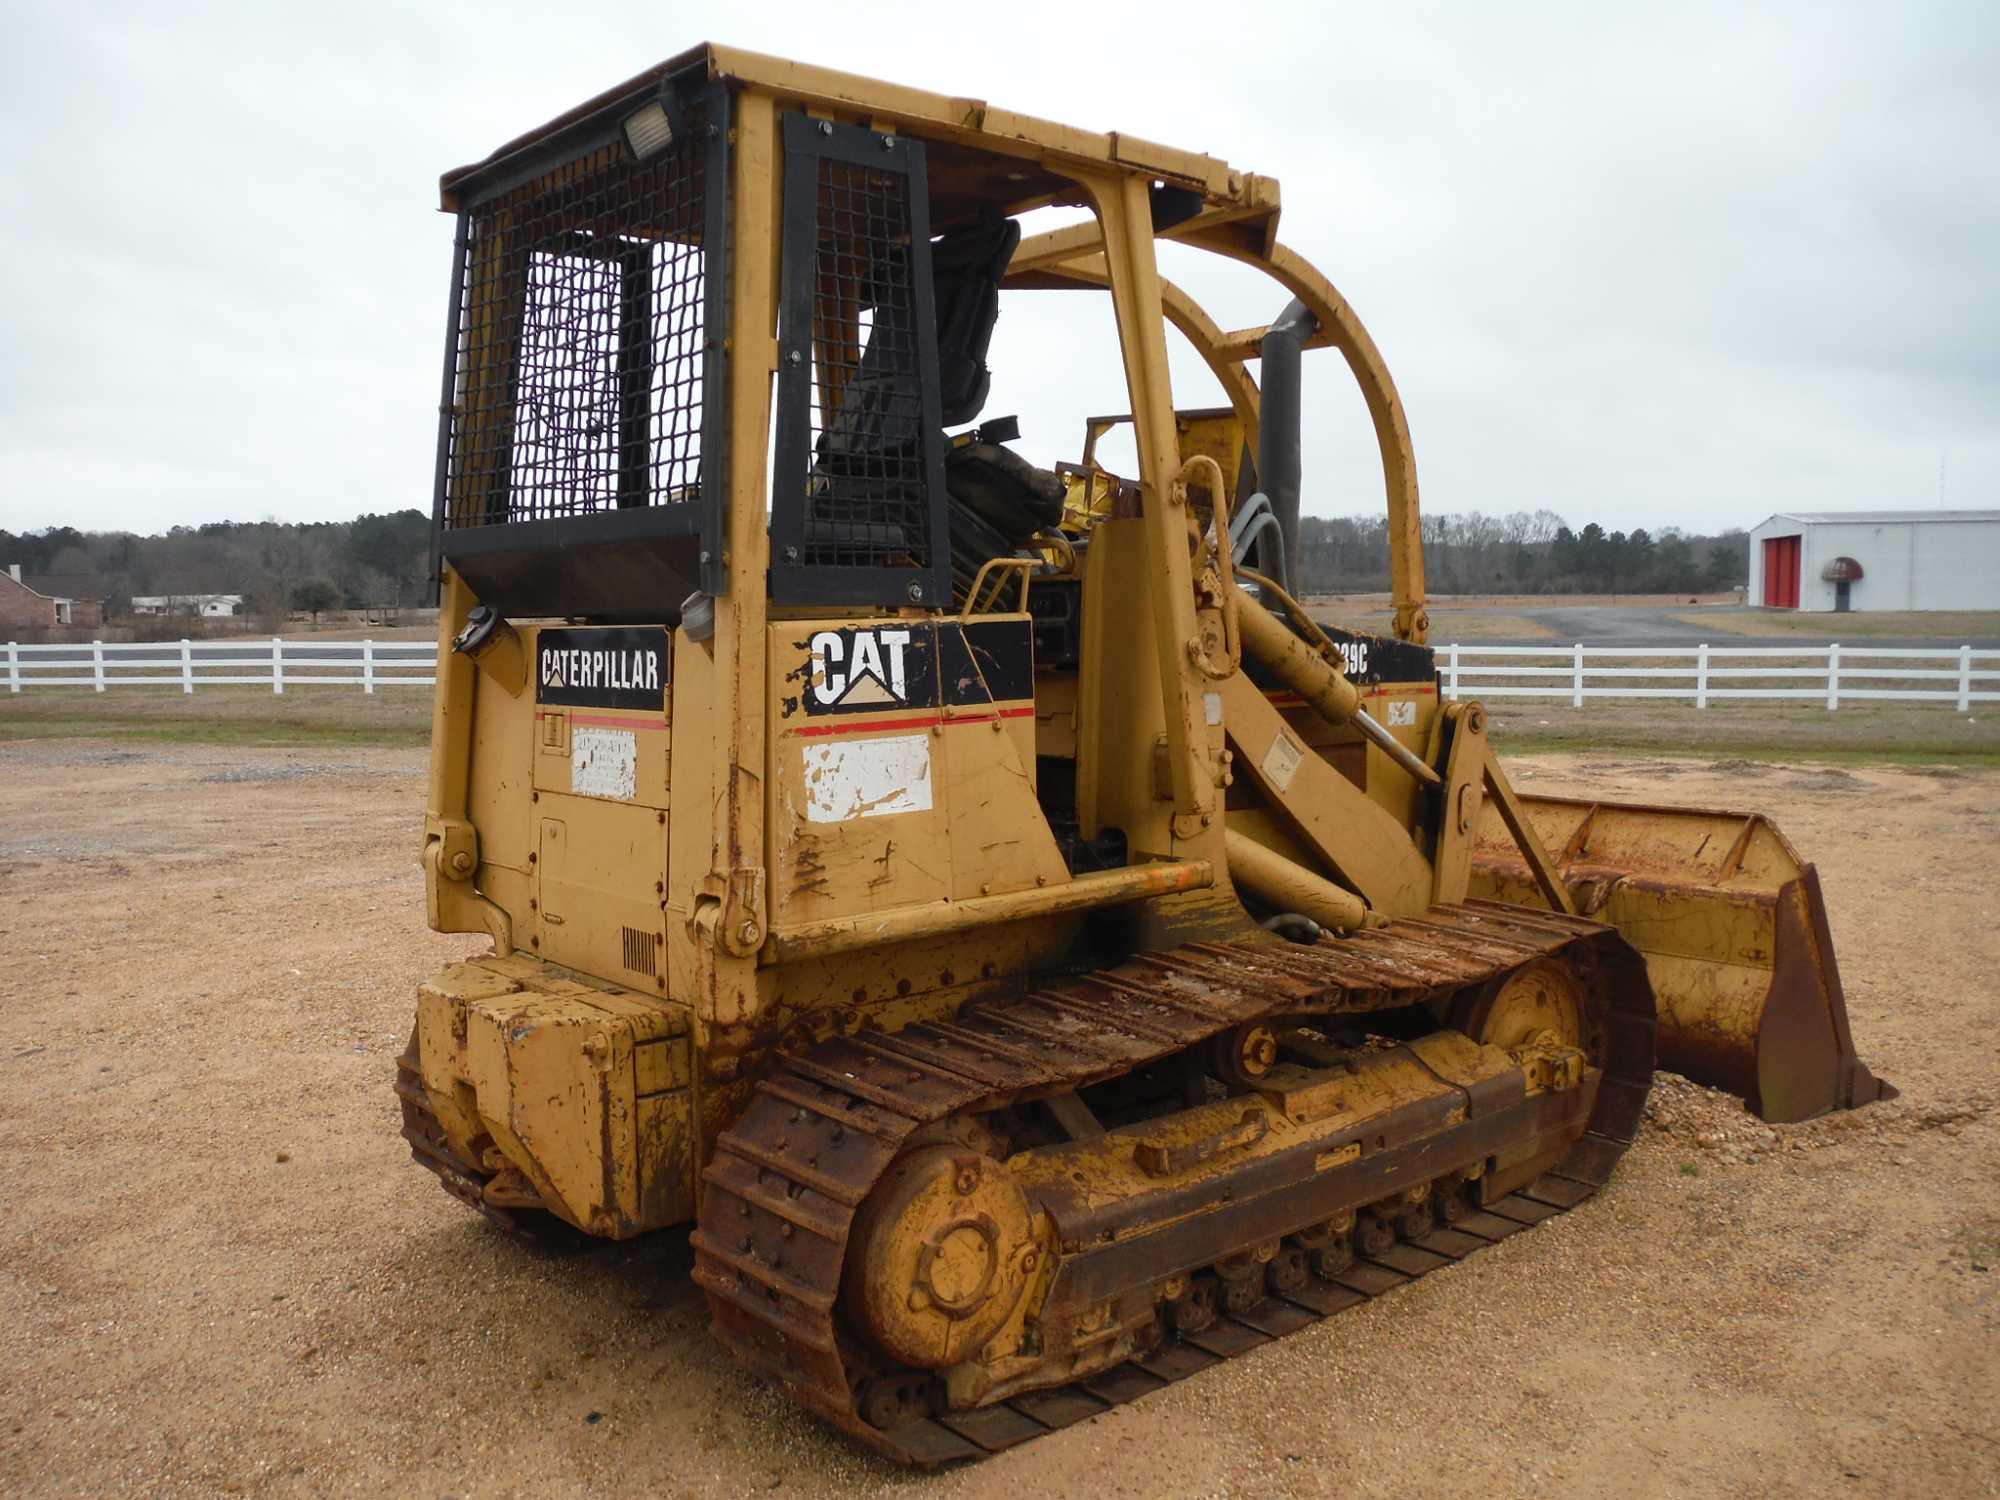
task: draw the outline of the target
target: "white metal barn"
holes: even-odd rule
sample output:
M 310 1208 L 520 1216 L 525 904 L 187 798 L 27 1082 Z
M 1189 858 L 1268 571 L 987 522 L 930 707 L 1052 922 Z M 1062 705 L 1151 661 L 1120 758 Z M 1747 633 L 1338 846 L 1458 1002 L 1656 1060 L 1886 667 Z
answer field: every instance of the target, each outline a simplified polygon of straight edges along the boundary
M 1765 607 L 1819 611 L 2000 610 L 2000 510 L 1910 510 L 1774 514 L 1750 532 L 1748 602 Z

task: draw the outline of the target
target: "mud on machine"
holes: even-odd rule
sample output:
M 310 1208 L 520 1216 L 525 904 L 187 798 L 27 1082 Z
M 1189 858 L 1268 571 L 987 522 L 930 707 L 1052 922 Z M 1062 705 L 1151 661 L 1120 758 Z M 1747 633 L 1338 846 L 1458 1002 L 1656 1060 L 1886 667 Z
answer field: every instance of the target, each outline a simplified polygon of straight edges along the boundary
M 1657 1055 L 1781 1120 L 1864 1103 L 1886 1090 L 1855 1057 L 1815 874 L 1760 816 L 1524 798 L 1509 786 L 1477 704 L 1442 704 L 1428 647 L 1415 469 L 1396 387 L 1347 302 L 1279 236 L 1278 184 L 1200 154 L 708 45 L 656 67 L 442 179 L 458 227 L 435 484 L 441 648 L 423 854 L 430 925 L 491 936 L 491 951 L 426 982 L 397 1085 L 412 1153 L 454 1194 L 505 1228 L 623 1238 L 688 1224 L 718 1338 L 829 1421 L 898 1460 L 929 1465 L 997 1450 L 1178 1379 L 1446 1264 L 1590 1196 L 1632 1139 Z M 1394 544 L 1393 634 L 1322 627 L 1294 601 L 1303 354 L 1337 350 L 1373 418 Z M 1082 291 L 1111 299 L 1130 408 L 1086 423 L 1078 462 L 1038 468 L 987 405 L 989 344 L 1002 292 Z M 1225 331 L 1157 267 L 1163 239 L 1262 271 L 1285 308 L 1269 326 Z M 1166 360 L 1170 325 L 1215 373 L 1226 407 L 1176 410 Z M 1098 461 L 1099 437 L 1130 424 L 1130 474 Z M 1022 216 L 1054 207 L 1067 221 L 1024 237 Z

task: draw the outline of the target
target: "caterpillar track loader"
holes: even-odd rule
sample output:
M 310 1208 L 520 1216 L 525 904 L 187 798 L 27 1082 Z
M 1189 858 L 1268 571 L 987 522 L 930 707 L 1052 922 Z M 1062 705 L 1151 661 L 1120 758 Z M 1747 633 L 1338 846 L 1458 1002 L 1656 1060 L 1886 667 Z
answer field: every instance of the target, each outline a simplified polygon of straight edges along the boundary
M 1278 184 L 1200 154 L 708 45 L 676 57 L 442 179 L 457 231 L 435 481 L 441 652 L 422 860 L 432 927 L 491 936 L 491 949 L 424 982 L 397 1086 L 412 1154 L 453 1194 L 506 1229 L 622 1238 L 685 1226 L 718 1338 L 823 1418 L 898 1461 L 932 1466 L 1028 1440 L 1378 1295 L 1583 1201 L 1605 1182 L 1638 1125 L 1656 1059 L 1729 1083 L 1772 1119 L 1864 1103 L 1884 1089 L 1855 1058 L 1815 876 L 1759 816 L 1529 799 L 1511 789 L 1477 704 L 1441 703 L 1429 648 L 1412 448 L 1396 390 L 1369 336 L 1328 280 L 1278 239 Z M 1339 353 L 1372 415 L 1395 542 L 1393 634 L 1321 626 L 1293 598 L 1303 354 Z M 1084 461 L 1043 469 L 1017 452 L 1015 424 L 984 412 L 999 297 L 1063 290 L 1111 299 L 1130 410 L 1088 423 Z M 1159 240 L 1221 255 L 1271 277 L 1289 303 L 1269 327 L 1226 331 L 1158 270 Z M 1207 361 L 1228 406 L 1177 411 L 1165 352 L 1170 325 Z M 1129 422 L 1137 459 L 1123 475 L 1096 461 L 1097 436 Z M 1045 208 L 1064 223 L 1023 236 L 1022 218 Z

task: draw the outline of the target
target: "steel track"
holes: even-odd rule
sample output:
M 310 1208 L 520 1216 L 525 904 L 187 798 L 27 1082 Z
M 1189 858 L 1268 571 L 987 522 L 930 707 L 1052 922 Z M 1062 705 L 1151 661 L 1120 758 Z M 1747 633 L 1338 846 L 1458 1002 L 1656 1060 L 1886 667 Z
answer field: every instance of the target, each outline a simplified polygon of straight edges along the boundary
M 1140 1396 L 1390 1290 L 1586 1199 L 1603 1183 L 1632 1138 L 1651 1081 L 1653 1001 L 1636 956 L 1612 930 L 1582 919 L 1476 901 L 1307 948 L 1273 943 L 1191 944 L 971 1009 L 956 1020 L 834 1039 L 780 1064 L 719 1143 L 705 1174 L 693 1276 L 709 1295 L 716 1335 L 744 1362 L 777 1380 L 803 1404 L 896 1461 L 928 1467 L 998 1451 Z M 1607 1003 L 1603 1068 L 1583 1131 L 1552 1171 L 1460 1222 L 1215 1323 L 1081 1381 L 1016 1396 L 997 1405 L 915 1419 L 885 1431 L 863 1420 L 836 1310 L 850 1225 L 870 1189 L 919 1126 L 1119 1076 L 1244 1022 L 1277 1016 L 1364 1012 L 1441 1001 L 1558 952 Z

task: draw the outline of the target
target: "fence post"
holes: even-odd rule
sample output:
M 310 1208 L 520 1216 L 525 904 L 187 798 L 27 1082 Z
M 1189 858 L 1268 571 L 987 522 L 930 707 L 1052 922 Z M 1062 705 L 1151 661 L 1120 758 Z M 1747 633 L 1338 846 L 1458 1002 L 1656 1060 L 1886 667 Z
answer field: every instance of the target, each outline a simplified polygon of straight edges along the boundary
M 106 691 L 105 666 L 101 640 L 93 640 L 92 647 L 94 690 L 100 693 Z
M 274 694 L 282 694 L 284 690 L 283 673 L 282 638 L 274 636 L 271 641 L 272 653 L 272 677 Z
M 1959 657 L 1959 682 L 1957 708 L 1959 712 L 1968 712 L 1971 705 L 1971 660 L 1972 652 L 1969 644 L 1961 646 Z
M 1839 660 L 1840 646 L 1836 642 L 1828 647 L 1828 674 L 1826 707 L 1830 711 L 1838 709 L 1839 677 Z
M 1448 698 L 1454 702 L 1458 700 L 1460 683 L 1459 675 L 1460 661 L 1460 652 L 1459 643 L 1455 641 L 1448 646 Z
M 1580 643 L 1576 643 L 1573 648 L 1574 652 L 1574 663 L 1572 707 L 1579 709 L 1584 705 L 1585 684 L 1584 671 L 1584 646 Z
M 1695 705 L 1699 711 L 1707 708 L 1708 691 L 1709 645 L 1703 642 L 1697 650 L 1696 696 Z
M 375 693 L 375 664 L 372 639 L 365 639 L 362 644 L 363 648 L 362 664 L 364 693 L 369 694 Z
M 10 692 L 17 694 L 22 691 L 22 686 L 18 643 L 9 640 L 7 650 L 9 686 Z
M 184 694 L 192 694 L 194 690 L 194 680 L 191 641 L 184 637 L 180 642 L 181 666 L 182 683 Z

